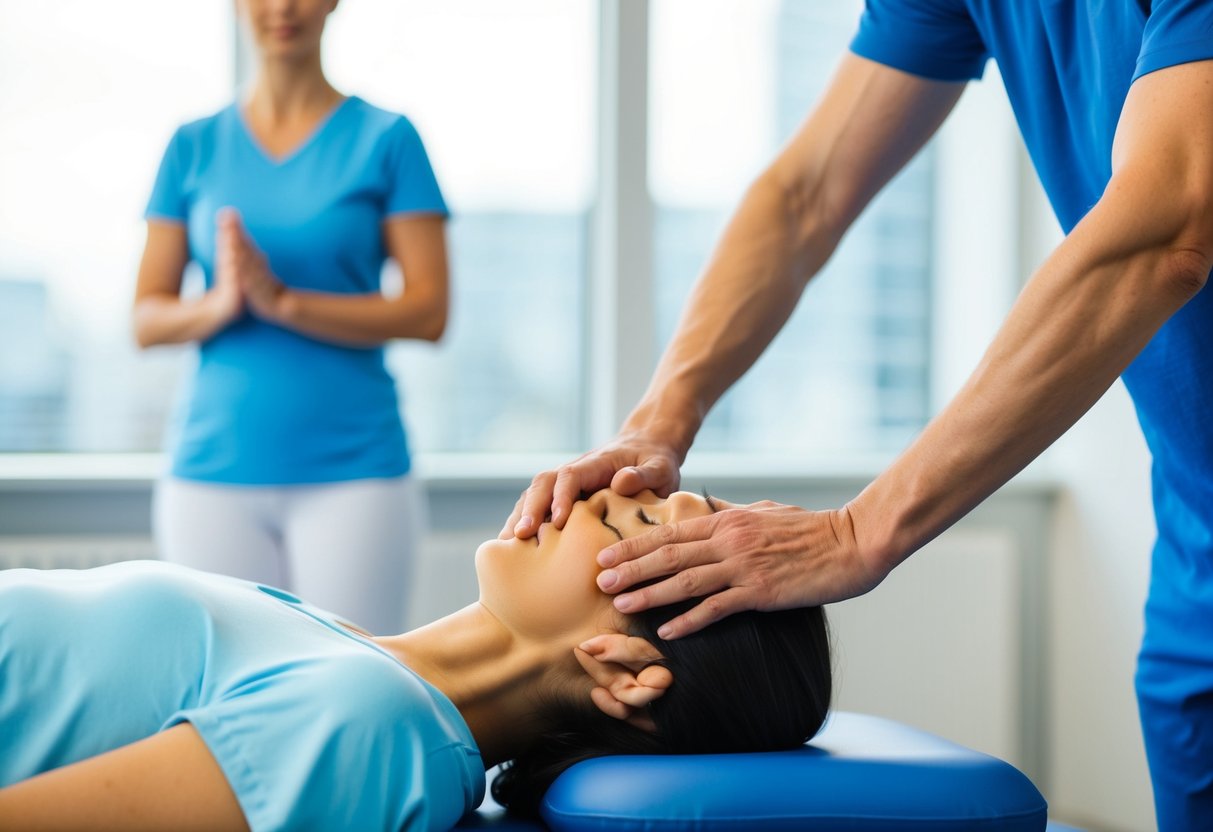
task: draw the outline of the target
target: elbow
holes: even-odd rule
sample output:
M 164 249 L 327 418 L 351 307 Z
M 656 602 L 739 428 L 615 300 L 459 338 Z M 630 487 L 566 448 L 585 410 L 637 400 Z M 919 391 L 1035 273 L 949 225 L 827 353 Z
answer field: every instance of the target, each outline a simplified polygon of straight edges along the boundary
M 424 340 L 434 343 L 440 342 L 445 334 L 447 325 L 447 316 L 443 314 L 429 325 L 426 331 L 422 336 Z
M 447 330 L 449 308 L 447 304 L 444 302 L 436 305 L 424 318 L 414 337 L 433 343 L 439 343 Z
M 1159 273 L 1160 279 L 1167 291 L 1173 293 L 1183 302 L 1191 299 L 1203 289 L 1213 268 L 1213 192 L 1200 194 L 1186 202 L 1177 213 L 1169 243 L 1166 247 Z
M 153 346 L 157 343 L 153 336 L 150 325 L 140 306 L 136 305 L 133 311 L 132 318 L 131 332 L 134 343 L 139 350 L 145 350 Z
M 1183 303 L 1196 296 L 1206 285 L 1210 271 L 1213 270 L 1213 256 L 1206 250 L 1185 247 L 1172 251 L 1166 259 L 1164 267 L 1161 271 L 1161 277 L 1168 291 L 1174 293 Z
M 762 173 L 751 187 L 751 193 L 764 194 L 777 208 L 779 218 L 791 234 L 791 238 L 798 250 L 815 247 L 827 251 L 832 251 L 856 213 L 853 196 L 842 192 L 830 182 L 828 177 L 810 171 L 791 169 L 782 159 L 778 159 Z

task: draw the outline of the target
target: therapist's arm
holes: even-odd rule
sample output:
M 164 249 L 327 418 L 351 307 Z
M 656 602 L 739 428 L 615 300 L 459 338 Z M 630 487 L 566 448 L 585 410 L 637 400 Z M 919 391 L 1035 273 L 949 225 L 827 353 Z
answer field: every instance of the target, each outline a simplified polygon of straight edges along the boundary
M 404 280 L 404 292 L 392 298 L 379 293 L 345 294 L 298 290 L 284 286 L 272 272 L 234 213 L 226 212 L 219 219 L 219 270 L 225 266 L 236 273 L 253 313 L 275 323 L 317 339 L 352 346 L 377 346 L 391 339 L 402 338 L 438 341 L 445 330 L 449 307 L 449 273 L 445 234 L 445 217 L 433 214 L 408 214 L 388 218 L 381 226 L 387 252 L 400 266 Z
M 217 281 L 215 287 L 198 298 L 182 299 L 180 293 L 184 271 L 189 259 L 187 231 L 184 223 L 152 219 L 147 222 L 147 237 L 138 272 L 132 320 L 135 339 L 140 347 L 206 340 L 238 317 L 243 312 L 243 302 L 239 288 L 229 281 Z
M 0 832 L 34 832 L 88 829 L 94 832 L 157 832 L 167 829 L 204 832 L 245 832 L 249 828 L 235 795 L 220 768 L 193 726 L 183 723 L 138 742 L 77 763 L 53 770 L 0 790 Z
M 713 252 L 643 398 L 622 427 L 615 440 L 556 471 L 540 472 L 520 500 L 501 534 L 531 535 L 550 510 L 556 527 L 562 527 L 577 496 L 609 485 L 627 495 L 649 487 L 663 495 L 678 486 L 678 470 L 705 416 L 721 395 L 751 366 L 787 320 L 808 283 L 833 253 L 841 237 L 878 190 L 919 150 L 953 108 L 965 85 L 928 81 L 850 54 L 845 55 L 819 103 L 783 150 L 749 188 Z
M 1167 320 L 1204 286 L 1213 263 L 1213 121 L 1192 116 L 1213 112 L 1213 60 L 1153 72 L 1133 84 L 1123 109 L 1113 148 L 1113 175 L 1102 198 L 1033 276 L 966 385 L 902 456 L 841 511 L 816 512 L 773 505 L 725 511 L 617 544 L 599 558 L 615 567 L 599 577 L 616 591 L 645 579 L 679 572 L 678 577 L 619 596 L 615 603 L 631 611 L 658 605 L 675 598 L 710 594 L 708 601 L 673 622 L 669 633 L 679 636 L 741 609 L 810 605 L 840 600 L 871 588 L 899 563 L 995 491 L 1079 419 L 1092 406 Z

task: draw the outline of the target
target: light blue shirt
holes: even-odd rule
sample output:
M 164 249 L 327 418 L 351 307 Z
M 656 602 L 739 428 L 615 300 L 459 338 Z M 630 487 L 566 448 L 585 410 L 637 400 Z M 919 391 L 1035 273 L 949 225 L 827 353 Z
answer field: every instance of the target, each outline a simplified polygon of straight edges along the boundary
M 419 135 L 409 120 L 352 97 L 343 101 L 303 144 L 283 159 L 273 159 L 257 144 L 236 105 L 179 128 L 166 149 L 147 208 L 147 218 L 185 223 L 191 259 L 200 265 L 208 288 L 214 284 L 215 213 L 224 206 L 237 208 L 253 241 L 265 254 L 274 273 L 290 288 L 332 293 L 362 294 L 378 291 L 386 252 L 381 228 L 386 218 L 412 213 L 446 215 L 447 209 Z M 410 461 L 394 383 L 386 368 L 383 349 L 334 345 L 272 325 L 247 314 L 200 346 L 198 369 L 181 396 L 169 439 L 174 476 L 221 483 L 277 485 L 400 476 L 409 470 Z
M 155 561 L 135 561 L 89 570 L 0 570 L 0 787 L 127 744 L 183 722 L 192 723 L 221 767 L 253 830 L 446 830 L 482 801 L 485 769 L 470 731 L 452 702 L 373 643 L 342 627 L 334 617 L 278 590 Z

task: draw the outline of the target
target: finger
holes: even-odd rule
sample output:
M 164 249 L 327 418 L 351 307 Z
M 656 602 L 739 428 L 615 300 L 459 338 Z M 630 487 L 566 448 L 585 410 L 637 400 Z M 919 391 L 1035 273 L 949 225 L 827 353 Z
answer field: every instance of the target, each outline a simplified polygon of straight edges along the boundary
M 646 688 L 658 690 L 667 690 L 672 686 L 674 679 L 672 672 L 665 665 L 654 664 L 646 667 L 637 674 L 637 681 Z
M 604 688 L 609 688 L 615 676 L 608 667 L 587 652 L 578 647 L 573 650 L 576 659 L 583 669 L 596 684 Z
M 531 485 L 524 494 L 522 513 L 514 528 L 514 535 L 520 538 L 530 537 L 536 532 L 543 519 L 547 515 L 551 500 L 552 490 L 556 477 L 555 472 L 547 471 L 536 475 L 533 479 Z
M 500 539 L 506 540 L 514 538 L 514 528 L 521 517 L 526 491 L 524 490 L 520 496 L 511 512 L 507 518 L 503 527 L 498 536 Z
M 563 528 L 571 512 L 573 504 L 581 495 L 585 491 L 590 490 L 584 487 L 581 467 L 576 463 L 571 463 L 558 469 L 550 500 L 550 507 L 553 524 L 558 528 Z
M 239 214 L 236 209 L 230 206 L 223 206 L 216 213 L 216 223 L 219 228 L 225 230 L 229 229 L 235 225 L 239 225 Z
M 604 568 L 619 568 L 625 563 L 643 558 L 665 546 L 708 539 L 715 525 L 712 515 L 659 526 L 648 533 L 625 539 L 602 550 L 597 557 L 597 563 Z M 667 559 L 669 568 L 665 571 L 649 571 L 635 576 L 630 570 L 623 573 L 630 579 L 619 587 L 630 585 L 643 577 L 650 578 L 668 574 L 683 565 L 673 559 L 669 552 L 661 556 Z M 656 566 L 656 558 L 645 565 L 651 570 Z M 600 575 L 600 588 L 607 589 L 602 584 Z
M 662 661 L 665 657 L 645 639 L 632 636 L 620 637 L 616 634 L 604 634 L 585 641 L 578 648 L 601 662 L 612 662 L 626 666 L 633 670 L 638 671 L 654 662 Z
M 631 592 L 618 595 L 614 601 L 615 608 L 622 612 L 631 614 L 700 597 L 728 588 L 730 583 L 725 567 L 717 565 L 688 568 L 673 574 L 664 580 Z
M 644 708 L 661 695 L 669 687 L 669 683 L 656 687 L 650 687 L 641 683 L 638 678 L 634 680 L 630 680 L 625 677 L 616 677 L 616 684 L 608 691 L 617 700 L 633 708 Z M 672 675 L 668 678 L 672 682 Z M 668 669 L 665 674 L 669 675 Z
M 551 506 L 553 521 L 558 528 L 562 528 L 571 514 L 572 506 L 583 494 L 591 494 L 609 485 L 616 468 L 613 460 L 599 451 L 584 456 L 560 469 L 553 491 Z
M 651 456 L 639 465 L 623 468 L 616 472 L 610 482 L 611 489 L 624 496 L 632 496 L 644 490 L 652 490 L 659 496 L 664 498 L 677 489 L 680 481 L 678 470 L 671 460 L 663 456 Z
M 692 609 L 664 624 L 658 630 L 658 636 L 668 641 L 692 634 L 723 618 L 738 612 L 756 608 L 752 600 L 752 592 L 740 587 L 734 587 L 710 596 Z
M 632 708 L 620 701 L 606 688 L 600 686 L 595 688 L 591 692 L 591 699 L 599 709 L 611 717 L 621 720 L 626 720 L 632 713 Z

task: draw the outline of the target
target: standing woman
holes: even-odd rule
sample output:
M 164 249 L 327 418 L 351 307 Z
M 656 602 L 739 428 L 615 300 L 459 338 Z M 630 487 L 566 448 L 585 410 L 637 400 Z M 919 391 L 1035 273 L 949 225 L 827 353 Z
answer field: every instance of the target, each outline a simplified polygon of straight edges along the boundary
M 447 210 L 420 138 L 410 121 L 335 90 L 321 65 L 321 33 L 338 0 L 237 0 L 237 9 L 257 51 L 257 73 L 249 94 L 216 114 L 178 128 L 165 153 L 147 210 L 148 232 L 134 303 L 134 332 L 139 345 L 198 342 L 198 368 L 180 401 L 170 438 L 172 470 L 157 486 L 153 522 L 161 556 L 170 561 L 294 590 L 380 634 L 404 627 L 402 602 L 421 514 L 394 383 L 385 366 L 384 343 L 395 338 L 439 339 L 448 311 L 448 273 L 444 231 Z M 390 255 L 404 274 L 404 292 L 389 299 L 380 293 L 381 267 Z M 198 298 L 181 298 L 182 273 L 190 259 L 200 264 L 208 290 Z

